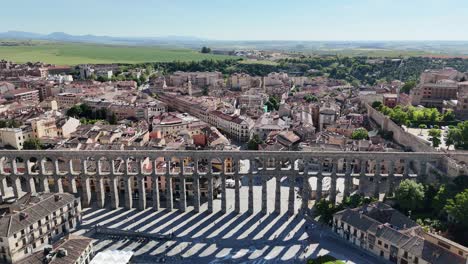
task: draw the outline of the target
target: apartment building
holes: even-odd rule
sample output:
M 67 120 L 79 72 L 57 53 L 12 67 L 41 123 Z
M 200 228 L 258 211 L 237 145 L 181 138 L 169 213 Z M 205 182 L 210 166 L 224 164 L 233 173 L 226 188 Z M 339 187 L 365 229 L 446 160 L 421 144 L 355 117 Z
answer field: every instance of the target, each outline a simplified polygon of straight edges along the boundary
M 194 87 L 203 88 L 205 87 L 214 88 L 224 87 L 224 78 L 222 72 L 184 72 L 178 71 L 170 75 L 168 79 L 168 86 L 181 87 L 186 86 L 190 82 Z
M 336 213 L 333 218 L 333 231 L 346 240 L 363 250 L 366 250 L 390 262 L 400 264 L 407 264 L 411 263 L 416 264 L 442 263 L 461 264 L 467 263 L 467 249 L 451 241 L 441 240 L 435 236 L 427 233 L 416 223 L 388 205 L 380 202 L 376 202 L 359 208 L 351 209 L 346 209 Z
M 61 109 L 68 109 L 72 107 L 80 102 L 81 95 L 80 94 L 72 93 L 60 93 L 55 96 L 58 106 Z
M 239 91 L 246 91 L 250 89 L 250 88 L 261 87 L 262 80 L 261 77 L 254 77 L 244 73 L 234 73 L 228 78 L 227 83 L 229 89 Z
M 446 68 L 439 70 L 427 70 L 420 75 L 420 84 L 411 91 L 412 101 L 412 105 L 421 105 L 431 107 L 442 107 L 444 100 L 449 100 L 456 99 L 459 87 L 458 82 L 461 78 L 464 75 L 452 68 Z
M 0 219 L 0 261 L 7 263 L 15 263 L 19 260 L 29 255 L 45 245 L 52 243 L 72 230 L 81 222 L 81 208 L 80 199 L 69 193 L 45 193 L 38 196 L 25 195 L 16 202 L 6 207 L 7 211 Z
M 12 90 L 5 93 L 3 96 L 6 100 L 15 101 L 28 102 L 37 104 L 40 102 L 39 91 L 37 90 L 33 90 L 25 88 L 20 88 L 18 89 Z
M 0 128 L 0 147 L 4 148 L 5 147 L 12 147 L 19 150 L 23 149 L 24 141 L 28 140 L 29 139 L 29 135 L 22 132 L 24 131 L 20 128 Z
M 236 115 L 229 115 L 219 111 L 210 111 L 208 118 L 208 123 L 214 126 L 223 132 L 225 132 L 238 141 L 243 142 L 250 140 L 250 132 L 253 127 L 254 123 L 251 119 L 244 117 Z
M 190 128 L 202 125 L 206 126 L 207 124 L 194 117 L 189 115 L 185 113 L 180 113 L 171 112 L 167 113 L 163 113 L 160 115 L 154 117 L 152 121 L 153 132 L 160 132 L 162 136 L 170 136 L 177 135 L 183 131 L 189 132 Z

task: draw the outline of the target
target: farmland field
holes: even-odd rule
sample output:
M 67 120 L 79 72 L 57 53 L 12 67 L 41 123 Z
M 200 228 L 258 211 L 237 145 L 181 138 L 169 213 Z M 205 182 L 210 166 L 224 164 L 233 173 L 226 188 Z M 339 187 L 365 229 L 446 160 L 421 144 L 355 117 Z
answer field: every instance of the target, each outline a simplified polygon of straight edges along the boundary
M 221 60 L 233 57 L 208 54 L 202 54 L 194 50 L 151 46 L 124 46 L 75 43 L 63 43 L 53 42 L 36 41 L 32 42 L 27 42 L 27 44 L 19 42 L 18 45 L 8 46 L 0 46 L 0 59 L 10 60 L 19 63 L 24 63 L 30 61 L 38 61 L 60 65 L 72 65 L 90 63 L 132 63 L 155 62 L 186 61 L 197 61 L 207 59 Z

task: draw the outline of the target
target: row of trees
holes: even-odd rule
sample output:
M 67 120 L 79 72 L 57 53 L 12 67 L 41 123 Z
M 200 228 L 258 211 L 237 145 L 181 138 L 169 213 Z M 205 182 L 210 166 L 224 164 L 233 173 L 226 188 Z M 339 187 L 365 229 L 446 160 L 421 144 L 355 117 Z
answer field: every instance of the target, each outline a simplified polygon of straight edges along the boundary
M 468 150 L 468 121 L 461 122 L 457 121 L 454 112 L 450 110 L 442 114 L 435 108 L 419 108 L 411 106 L 390 108 L 385 106 L 379 101 L 372 102 L 372 107 L 378 110 L 384 114 L 390 117 L 393 121 L 399 125 L 404 125 L 413 127 L 417 127 L 421 129 L 427 129 L 429 124 L 432 128 L 428 131 L 429 135 L 429 139 L 434 147 L 439 147 L 442 142 L 441 137 L 443 132 L 439 129 L 440 125 L 448 125 L 449 129 L 446 137 L 445 138 L 445 143 L 447 147 L 453 146 L 457 149 L 461 149 Z
M 115 76 L 115 75 L 110 78 L 104 77 L 105 76 L 101 76 L 95 77 L 97 76 L 93 75 L 89 78 L 92 80 L 95 80 L 101 82 L 106 82 L 110 81 L 114 82 L 119 81 L 135 81 L 137 84 L 139 86 L 144 83 L 148 80 L 148 75 L 144 74 L 141 74 L 139 78 L 135 76 L 129 75 L 127 76 L 123 75 L 119 75 Z
M 296 72 L 304 72 L 310 69 L 315 69 L 333 78 L 347 80 L 349 83 L 374 84 L 381 80 L 389 81 L 397 79 L 402 81 L 409 82 L 409 85 L 404 87 L 403 92 L 409 93 L 422 72 L 427 69 L 439 69 L 449 66 L 463 72 L 468 71 L 468 60 L 460 58 L 440 59 L 436 59 L 419 57 L 399 58 L 402 60 L 393 60 L 390 58 L 383 59 L 382 62 L 377 63 L 372 59 L 368 57 L 352 57 L 332 56 L 314 57 L 313 56 L 300 58 L 290 58 L 278 61 L 283 68 L 294 68 Z
M 181 61 L 149 63 L 129 65 L 124 65 L 125 69 L 150 67 L 163 74 L 167 74 L 177 71 L 219 71 L 225 74 L 231 74 L 237 72 L 242 72 L 258 76 L 264 76 L 269 73 L 282 71 L 289 72 L 293 72 L 298 75 L 306 76 L 310 76 L 310 70 L 314 70 L 312 75 L 325 75 L 337 79 L 343 79 L 354 85 L 366 84 L 373 85 L 380 81 L 389 81 L 397 79 L 407 82 L 402 91 L 408 93 L 415 85 L 421 73 L 427 69 L 436 69 L 446 67 L 452 67 L 462 72 L 468 71 L 468 59 L 462 59 L 450 58 L 444 59 L 438 59 L 415 57 L 406 58 L 402 61 L 396 60 L 392 60 L 392 58 L 383 59 L 383 63 L 376 63 L 371 58 L 365 57 L 346 57 L 336 56 L 308 57 L 304 56 L 301 58 L 291 58 L 278 60 L 276 64 L 251 64 L 243 62 L 241 58 L 224 60 L 208 60 L 185 62 Z M 212 52 L 208 47 L 204 47 L 200 52 Z
M 66 115 L 70 117 L 78 118 L 83 123 L 93 123 L 93 120 L 105 120 L 109 121 L 110 124 L 116 124 L 117 122 L 117 118 L 114 113 L 108 114 L 107 109 L 103 108 L 99 109 L 95 111 L 88 105 L 83 103 L 83 104 L 76 105 L 67 110 Z
M 21 123 L 14 119 L 5 120 L 1 119 L 3 120 L 0 120 L 0 128 L 16 128 L 20 127 Z
M 422 124 L 429 125 L 448 125 L 457 123 L 455 115 L 453 111 L 449 110 L 443 114 L 439 112 L 436 108 L 422 108 L 411 106 L 397 106 L 392 108 L 384 106 L 381 102 L 377 101 L 372 104 L 372 107 L 380 111 L 385 115 L 390 117 L 393 121 L 399 125 L 402 125 L 414 127 L 418 127 Z

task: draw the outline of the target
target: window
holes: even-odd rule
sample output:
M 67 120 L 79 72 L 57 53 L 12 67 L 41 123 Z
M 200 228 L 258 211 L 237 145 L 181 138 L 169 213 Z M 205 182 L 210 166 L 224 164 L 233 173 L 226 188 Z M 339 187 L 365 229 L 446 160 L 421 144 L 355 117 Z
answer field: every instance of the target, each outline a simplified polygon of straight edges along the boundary
M 414 257 L 414 264 L 418 264 L 419 262 L 419 261 L 418 257 Z
M 384 244 L 384 248 L 388 249 L 388 244 Z
M 382 245 L 382 241 L 378 240 L 378 245 Z
M 443 242 L 439 241 L 438 240 L 438 245 L 445 248 L 450 250 L 450 245 L 447 244 Z

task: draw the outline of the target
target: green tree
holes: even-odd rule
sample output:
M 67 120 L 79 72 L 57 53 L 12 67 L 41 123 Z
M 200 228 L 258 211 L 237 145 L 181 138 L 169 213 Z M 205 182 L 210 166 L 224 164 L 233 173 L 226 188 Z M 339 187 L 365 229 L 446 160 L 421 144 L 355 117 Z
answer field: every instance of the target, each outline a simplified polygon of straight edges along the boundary
M 270 96 L 268 101 L 264 104 L 267 106 L 268 111 L 275 111 L 279 109 L 279 98 L 278 98 L 275 96 Z
M 23 148 L 23 149 L 28 150 L 39 150 L 43 147 L 42 146 L 40 142 L 39 139 L 35 138 L 29 138 L 28 140 L 24 141 Z
M 109 124 L 113 125 L 117 124 L 117 115 L 116 117 L 115 113 L 114 114 L 113 112 L 109 118 Z
M 367 198 L 360 194 L 353 194 L 353 195 L 346 197 L 343 201 L 342 205 L 345 207 L 351 208 L 355 208 L 361 206 L 365 204 L 369 204 L 369 203 L 377 201 L 377 199 L 373 198 Z
M 464 191 L 456 195 L 454 199 L 448 199 L 445 208 L 447 212 L 457 223 L 462 225 L 468 227 L 468 189 L 465 189 Z
M 258 146 L 261 144 L 263 144 L 263 142 L 259 137 L 259 136 L 255 134 L 248 142 L 247 146 L 249 150 L 258 150 Z
M 409 81 L 405 83 L 400 90 L 400 91 L 404 93 L 409 94 L 412 89 L 416 86 L 416 82 L 414 81 Z
M 145 74 L 141 74 L 141 75 L 139 79 L 140 83 L 142 83 L 142 84 L 146 82 L 147 80 L 147 75 Z
M 75 117 L 75 118 L 83 116 L 82 115 L 82 113 L 80 105 L 74 105 L 74 106 L 68 109 L 66 113 L 67 116 L 71 117 Z
M 450 122 L 456 120 L 456 118 L 455 114 L 453 110 L 449 110 L 447 111 L 443 114 L 442 119 L 443 121 Z
M 402 209 L 409 210 L 415 210 L 421 208 L 423 204 L 424 200 L 424 186 L 421 184 L 409 179 L 407 179 L 402 181 L 398 187 L 395 192 L 395 197 L 398 204 Z
M 105 82 L 109 81 L 109 79 L 103 76 L 99 76 L 95 79 L 100 82 Z
M 18 121 L 14 119 L 9 119 L 11 120 L 0 120 L 0 128 L 19 128 L 21 125 L 22 124 Z
M 367 139 L 368 137 L 368 131 L 364 128 L 358 128 L 354 130 L 351 136 L 352 139 L 359 140 Z
M 309 94 L 303 97 L 303 98 L 307 103 L 316 102 L 318 101 L 318 98 L 316 96 Z
M 210 93 L 209 92 L 208 86 L 204 86 L 202 89 L 202 95 L 206 96 Z
M 444 184 L 440 186 L 437 192 L 432 201 L 432 208 L 438 215 L 442 215 L 444 211 L 444 208 L 447 202 L 447 201 L 452 195 L 448 187 Z
M 422 134 L 423 129 L 427 129 L 427 125 L 423 124 L 420 124 L 419 127 L 421 129 L 420 132 L 421 136 Z
M 430 136 L 429 140 L 432 142 L 432 146 L 436 148 L 439 147 L 439 146 L 441 142 L 441 130 L 433 128 L 428 131 L 429 136 Z
M 320 221 L 321 221 L 327 224 L 330 224 L 332 219 L 333 219 L 333 214 L 340 210 L 341 208 L 336 206 L 333 202 L 323 199 L 322 199 L 315 204 L 315 214 L 320 217 Z
M 207 54 L 205 53 L 211 53 L 211 49 L 209 48 L 204 46 L 203 48 L 202 46 L 201 53 Z
M 383 105 L 381 101 L 375 101 L 372 103 L 372 107 L 375 109 L 380 109 L 382 106 Z
M 456 127 L 450 128 L 448 134 L 446 138 L 446 142 L 447 146 L 452 145 L 459 149 L 463 149 L 467 150 L 468 148 L 468 121 L 466 121 L 458 123 Z

